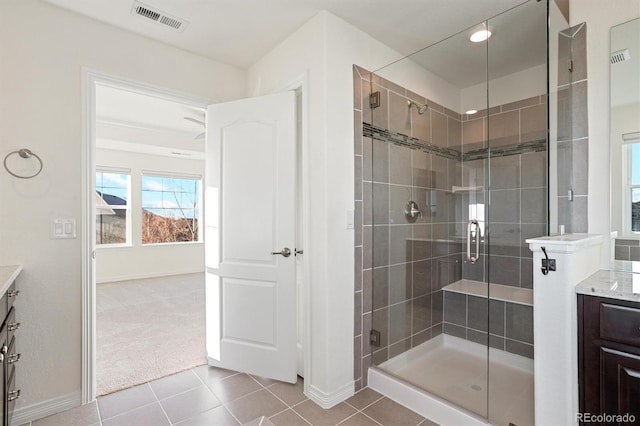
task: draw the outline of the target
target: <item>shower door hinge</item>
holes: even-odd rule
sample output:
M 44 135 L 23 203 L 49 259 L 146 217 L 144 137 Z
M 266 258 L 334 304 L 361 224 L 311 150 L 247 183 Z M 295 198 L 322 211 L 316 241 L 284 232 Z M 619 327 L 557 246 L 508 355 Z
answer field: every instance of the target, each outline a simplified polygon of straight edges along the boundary
M 573 60 L 571 59 L 569 59 L 567 64 L 568 66 L 568 70 L 569 72 L 573 72 Z
M 568 192 L 568 201 L 574 201 L 574 193 L 573 189 L 569 189 Z
M 381 343 L 380 344 L 381 336 L 380 331 L 373 329 L 370 332 L 370 345 L 373 346 L 380 347 Z
M 370 108 L 373 109 L 380 107 L 380 93 L 381 92 L 377 91 L 370 94 L 369 99 Z

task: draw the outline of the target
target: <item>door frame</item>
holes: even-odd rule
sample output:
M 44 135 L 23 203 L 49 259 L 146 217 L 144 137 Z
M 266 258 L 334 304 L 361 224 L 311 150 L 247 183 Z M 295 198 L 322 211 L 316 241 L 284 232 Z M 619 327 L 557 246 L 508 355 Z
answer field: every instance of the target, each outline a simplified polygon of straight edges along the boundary
M 95 186 L 96 114 L 96 85 L 102 85 L 179 102 L 203 108 L 220 101 L 197 96 L 136 80 L 113 75 L 83 66 L 81 72 L 81 163 L 82 167 L 81 198 L 81 228 L 82 264 L 81 273 L 82 291 L 81 388 L 82 405 L 96 400 L 96 291 L 95 268 L 95 217 L 93 190 Z M 297 146 L 302 150 L 300 166 L 303 172 L 299 178 L 302 185 L 303 228 L 303 242 L 308 246 L 310 240 L 309 217 L 310 209 L 308 153 L 308 73 L 305 72 L 289 83 L 279 88 L 273 92 L 300 89 L 302 93 L 302 126 Z M 298 319 L 303 331 L 304 375 L 310 379 L 311 375 L 310 336 L 310 261 L 303 261 L 303 295 L 297 299 L 304 304 L 303 315 Z M 305 393 L 310 385 L 310 380 L 304 381 Z
M 274 93 L 291 90 L 301 90 L 301 128 L 297 130 L 299 137 L 296 143 L 296 149 L 300 150 L 299 162 L 296 158 L 296 163 L 298 184 L 302 186 L 299 192 L 297 188 L 296 193 L 301 193 L 301 199 L 298 204 L 302 209 L 302 238 L 304 251 L 302 265 L 302 294 L 297 296 L 298 325 L 302 331 L 302 338 L 304 390 L 305 395 L 308 395 L 310 390 L 312 369 L 311 346 L 311 261 L 312 250 L 310 250 L 311 230 L 309 221 L 311 210 L 310 177 L 310 169 L 309 164 L 310 160 L 309 133 L 309 107 L 308 103 L 309 91 L 309 72 L 306 70 L 289 82 L 269 92 Z
M 81 113 L 82 135 L 81 157 L 82 169 L 82 211 L 81 215 L 82 255 L 82 354 L 81 393 L 83 405 L 96 400 L 96 291 L 95 268 L 95 227 L 93 199 L 93 190 L 95 186 L 96 114 L 96 86 L 101 85 L 140 94 L 183 103 L 206 109 L 206 106 L 217 101 L 200 97 L 131 79 L 112 75 L 83 66 L 82 71 Z

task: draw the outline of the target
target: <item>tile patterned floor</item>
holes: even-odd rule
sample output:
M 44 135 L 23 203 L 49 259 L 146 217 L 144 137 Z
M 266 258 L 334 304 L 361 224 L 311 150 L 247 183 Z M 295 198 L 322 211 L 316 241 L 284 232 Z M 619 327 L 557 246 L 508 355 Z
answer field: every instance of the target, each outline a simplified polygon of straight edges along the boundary
M 99 426 L 176 425 L 193 426 L 238 425 L 245 424 L 258 425 L 263 415 L 262 425 L 313 426 L 358 426 L 365 425 L 400 426 L 435 425 L 432 422 L 370 389 L 366 388 L 352 397 L 328 410 L 322 409 L 303 394 L 303 383 L 301 379 L 294 385 L 207 366 L 200 366 L 189 370 L 99 398 L 96 402 L 32 422 L 29 426 Z

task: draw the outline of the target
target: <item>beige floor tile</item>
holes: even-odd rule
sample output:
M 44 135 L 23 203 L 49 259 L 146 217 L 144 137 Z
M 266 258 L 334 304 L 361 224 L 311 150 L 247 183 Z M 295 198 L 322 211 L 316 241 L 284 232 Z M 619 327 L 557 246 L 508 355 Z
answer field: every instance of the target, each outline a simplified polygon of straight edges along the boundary
M 211 392 L 206 386 L 202 385 L 199 387 L 170 397 L 159 401 L 172 423 L 176 423 L 189 418 L 193 416 L 207 411 L 222 404 Z
M 195 374 L 207 385 L 231 376 L 239 374 L 238 372 L 230 370 L 208 366 L 209 365 L 202 365 L 192 369 Z
M 180 426 L 237 426 L 239 423 L 224 406 L 219 406 L 181 422 L 176 424 Z
M 101 419 L 104 420 L 126 412 L 149 404 L 157 400 L 148 384 L 144 384 L 98 398 L 97 400 Z
M 261 416 L 248 422 L 243 424 L 243 426 L 275 426 L 269 419 L 264 416 Z
M 422 422 L 424 418 L 416 413 L 389 399 L 385 397 L 363 410 L 363 413 L 375 420 L 383 425 L 404 426 L 415 426 Z
M 359 410 L 361 410 L 375 402 L 384 396 L 375 391 L 369 388 L 365 388 L 360 391 L 345 401 L 350 405 Z
M 218 398 L 223 402 L 229 402 L 236 399 L 263 388 L 262 386 L 246 374 L 238 374 L 207 384 Z
M 308 400 L 292 408 L 297 412 L 297 413 L 314 426 L 332 426 L 336 425 L 357 412 L 355 409 L 345 403 L 341 403 L 329 409 L 324 409 L 312 401 Z
M 264 389 L 260 390 L 228 403 L 226 406 L 233 415 L 242 423 L 250 421 L 258 417 L 263 416 L 269 417 L 286 409 L 288 407 L 270 393 Z
M 170 425 L 170 422 L 158 402 L 156 402 L 108 419 L 102 422 L 102 426 L 159 426 Z
M 157 399 L 161 400 L 173 395 L 202 386 L 202 381 L 190 370 L 189 370 L 161 378 L 153 381 L 149 383 L 157 398 Z
M 309 426 L 309 423 L 301 417 L 294 411 L 289 409 L 270 418 L 270 421 L 277 426 Z
M 96 402 L 92 402 L 92 403 L 84 405 L 53 415 L 44 418 L 33 422 L 33 426 L 65 426 L 69 425 L 86 426 L 92 425 L 100 422 Z
M 359 412 L 354 415 L 348 418 L 339 424 L 339 426 L 380 426 L 380 424 L 374 420 L 365 415 Z
M 268 387 L 267 390 L 274 394 L 286 404 L 291 407 L 297 404 L 306 400 L 307 398 L 304 394 L 304 385 L 302 380 L 298 380 L 297 384 L 291 384 L 282 382 L 278 382 Z
M 250 375 L 252 378 L 262 385 L 262 386 L 267 387 L 276 383 L 280 383 L 276 380 L 275 380 L 267 378 L 254 375 Z

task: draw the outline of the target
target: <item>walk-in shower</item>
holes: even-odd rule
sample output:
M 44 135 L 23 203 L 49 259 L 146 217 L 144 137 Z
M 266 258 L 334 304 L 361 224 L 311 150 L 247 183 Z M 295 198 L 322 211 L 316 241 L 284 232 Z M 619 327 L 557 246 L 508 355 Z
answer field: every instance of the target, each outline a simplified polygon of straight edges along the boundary
M 459 33 L 392 64 L 373 71 L 354 66 L 356 128 L 362 125 L 362 138 L 356 137 L 356 211 L 361 223 L 356 222 L 356 336 L 356 385 L 366 386 L 370 371 L 429 395 L 476 421 L 502 425 L 534 425 L 533 338 L 533 263 L 526 239 L 548 234 L 548 185 L 549 73 L 548 13 L 560 14 L 553 2 L 532 0 L 481 23 L 493 33 L 485 42 L 470 42 L 471 29 Z

